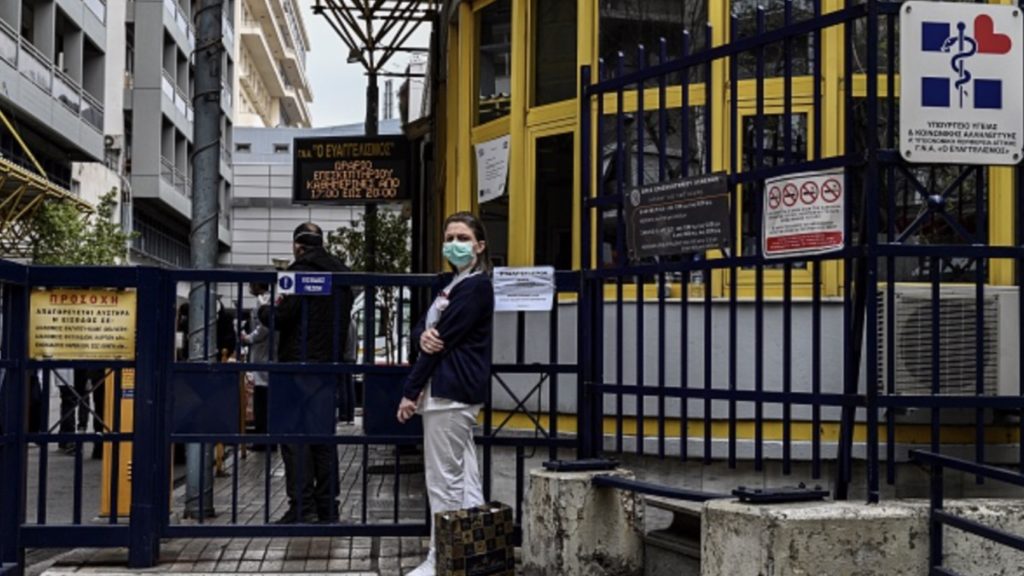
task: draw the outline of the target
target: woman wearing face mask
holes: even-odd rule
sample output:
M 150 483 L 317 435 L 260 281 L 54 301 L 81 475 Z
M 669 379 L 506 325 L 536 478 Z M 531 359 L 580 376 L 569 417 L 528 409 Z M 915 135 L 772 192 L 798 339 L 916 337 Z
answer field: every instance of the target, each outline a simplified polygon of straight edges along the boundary
M 420 354 L 404 386 L 404 392 L 397 416 L 400 422 L 406 422 L 418 412 L 423 417 L 425 477 L 432 517 L 438 513 L 484 504 L 472 430 L 490 384 L 494 298 L 490 277 L 491 267 L 483 224 L 472 213 L 462 212 L 449 216 L 445 222 L 443 254 L 457 275 L 439 295 L 411 334 L 411 342 L 419 344 Z M 429 554 L 425 562 L 411 572 L 408 576 L 433 576 L 435 572 L 435 543 L 432 520 L 432 536 Z

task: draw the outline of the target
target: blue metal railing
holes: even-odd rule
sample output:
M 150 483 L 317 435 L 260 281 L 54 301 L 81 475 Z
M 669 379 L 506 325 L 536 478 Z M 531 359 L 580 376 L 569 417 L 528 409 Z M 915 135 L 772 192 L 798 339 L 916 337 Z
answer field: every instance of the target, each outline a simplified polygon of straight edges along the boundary
M 581 396 L 584 457 L 627 451 L 683 459 L 724 460 L 733 467 L 746 458 L 760 471 L 768 457 L 780 459 L 783 472 L 822 477 L 825 458 L 835 461 L 835 498 L 847 498 L 857 459 L 864 461 L 867 501 L 879 500 L 882 481 L 896 483 L 899 442 L 898 430 L 924 428 L 932 451 L 937 452 L 945 422 L 974 431 L 969 443 L 979 464 L 986 459 L 986 429 L 1011 426 L 1000 415 L 1024 410 L 1024 375 L 1001 374 L 998 387 L 990 385 L 993 353 L 985 335 L 994 328 L 984 311 L 992 294 L 988 270 L 1000 260 L 1014 262 L 1016 276 L 1005 298 L 1024 303 L 1024 242 L 1020 210 L 1015 211 L 1016 244 L 994 246 L 987 233 L 989 183 L 984 167 L 910 166 L 897 150 L 896 27 L 901 3 L 866 0 L 823 15 L 820 2 L 813 2 L 813 17 L 796 21 L 792 1 L 782 2 L 781 25 L 769 29 L 763 7 L 754 14 L 754 34 L 740 38 L 738 17 L 732 17 L 728 41 L 714 45 L 715 30 L 682 31 L 681 52 L 669 60 L 664 39 L 657 45 L 657 64 L 646 66 L 648 47 L 637 46 L 637 70 L 626 73 L 626 54 L 581 70 L 580 122 L 582 234 L 581 346 L 586 387 Z M 731 247 L 709 259 L 704 253 L 636 261 L 627 258 L 625 204 L 635 186 L 706 173 L 726 170 L 733 226 Z M 763 252 L 766 178 L 836 168 L 845 173 L 844 248 L 829 254 L 768 259 Z M 901 299 L 903 281 L 920 281 L 924 269 L 926 288 L 916 332 L 900 336 L 895 328 L 913 309 Z M 1024 337 L 1024 305 L 1000 315 L 1010 342 Z M 694 121 L 704 120 L 695 144 L 707 153 L 696 173 L 690 161 Z M 795 45 L 810 46 L 801 78 L 795 77 L 792 59 Z M 948 280 L 946 271 L 955 259 L 966 261 L 969 280 Z M 839 29 L 846 41 L 829 55 L 822 34 Z M 1017 206 L 1024 204 L 1023 170 L 1017 166 L 1013 194 Z M 692 101 L 693 71 L 703 72 L 703 102 Z M 915 338 L 925 337 L 930 346 L 915 353 L 896 349 Z M 838 80 L 825 80 L 825 61 L 839 62 Z M 956 289 L 964 295 L 955 317 L 947 292 Z M 952 391 L 948 379 L 970 381 L 970 392 Z M 668 115 L 682 117 L 681 130 L 668 130 Z M 827 110 L 837 110 L 842 115 L 826 130 Z M 898 272 L 909 260 L 919 265 L 912 275 Z M 967 409 L 970 421 L 942 416 Z M 826 441 L 825 424 L 836 427 L 837 438 Z M 836 291 L 825 295 L 825 268 Z M 906 384 L 908 361 L 913 365 L 914 387 Z M 809 461 L 809 472 L 795 467 L 796 460 Z M 781 76 L 766 78 L 767 69 L 781 70 Z M 925 421 L 904 414 L 921 410 Z M 750 64 L 741 76 L 740 59 Z
M 945 491 L 944 472 L 948 469 L 1024 488 L 1024 474 L 1001 468 L 930 452 L 914 450 L 910 454 L 914 460 L 930 468 L 929 536 L 929 567 L 931 575 L 959 576 L 958 572 L 943 567 L 944 553 L 944 527 L 948 526 L 989 541 L 1024 552 L 1024 535 L 1016 535 L 949 512 L 944 509 Z
M 339 377 L 361 375 L 365 385 L 399 387 L 409 364 L 383 363 L 373 352 L 380 326 L 372 313 L 363 314 L 364 356 L 356 362 L 344 362 L 345 314 L 350 314 L 344 288 L 363 291 L 368 312 L 380 309 L 386 290 L 397 296 L 391 321 L 399 351 L 407 348 L 413 312 L 443 287 L 446 276 L 333 273 L 333 297 L 300 299 L 299 355 L 290 362 L 247 360 L 239 340 L 226 353 L 238 361 L 218 362 L 219 350 L 203 349 L 197 361 L 175 360 L 175 336 L 179 286 L 191 286 L 205 296 L 207 319 L 194 337 L 205 343 L 217 324 L 215 298 L 219 293 L 236 334 L 255 303 L 245 295 L 250 282 L 271 285 L 271 300 L 265 311 L 271 332 L 270 350 L 278 349 L 276 274 L 265 272 L 165 270 L 150 268 L 81 268 L 25 267 L 0 262 L 3 303 L 0 367 L 6 375 L 0 393 L 0 456 L 5 474 L 0 478 L 0 561 L 16 565 L 26 547 L 127 547 L 132 567 L 154 566 L 161 538 L 343 535 L 358 536 L 419 536 L 429 533 L 425 496 L 420 508 L 409 511 L 402 496 L 410 481 L 409 465 L 417 462 L 400 451 L 421 444 L 421 437 L 402 433 L 346 436 L 335 432 L 335 391 Z M 493 497 L 494 449 L 514 450 L 514 483 L 502 497 L 514 502 L 521 523 L 528 453 L 544 449 L 553 459 L 577 448 L 577 439 L 558 431 L 557 411 L 545 413 L 532 405 L 539 397 L 556 407 L 577 373 L 577 360 L 563 360 L 575 347 L 554 337 L 550 342 L 547 360 L 527 364 L 526 314 L 515 316 L 515 362 L 494 365 L 495 389 L 512 403 L 504 421 L 494 420 L 494 398 L 488 397 L 477 442 L 481 449 L 484 498 Z M 135 360 L 81 361 L 27 358 L 25 347 L 29 290 L 47 287 L 134 290 L 137 300 L 137 338 Z M 282 487 L 272 486 L 272 455 L 268 449 L 260 466 L 247 466 L 246 474 L 262 476 L 262 489 L 240 486 L 242 446 L 323 445 L 352 456 L 356 476 L 346 475 L 353 494 L 343 497 L 344 516 L 328 524 L 272 524 L 272 501 Z M 173 446 L 181 444 L 222 445 L 234 449 L 229 480 L 214 479 L 222 512 L 215 522 L 201 505 L 193 521 L 178 520 L 184 504 L 169 492 L 165 479 L 171 478 Z M 134 369 L 132 421 L 122 417 L 121 401 L 114 401 L 112 414 L 101 414 L 103 431 L 67 431 L 50 417 L 49 399 L 56 386 L 71 388 L 66 371 L 100 369 L 111 372 L 112 398 L 127 397 L 124 370 Z M 249 371 L 269 373 L 271 396 L 268 433 L 243 434 L 237 427 L 242 406 L 237 392 L 241 376 Z M 105 487 L 109 513 L 97 523 L 83 493 L 85 447 L 101 442 L 107 449 L 108 482 Z M 131 442 L 131 491 L 129 516 L 119 516 L 122 486 L 121 445 Z M 314 326 L 324 327 L 315 314 L 333 316 L 329 357 L 313 353 Z M 509 415 L 526 415 L 536 428 L 532 437 L 506 432 Z M 381 511 L 369 487 L 388 480 L 393 500 L 390 511 Z M 573 296 L 578 292 L 578 273 L 557 273 L 557 291 Z M 66 502 L 49 500 L 57 480 L 70 476 L 72 497 Z M 38 375 L 40 399 L 25 411 L 28 385 L 32 374 Z M 558 332 L 559 309 L 530 317 Z M 371 470 L 370 454 L 378 461 L 383 447 L 388 459 L 382 470 Z M 364 418 L 393 418 L 397 400 L 382 415 L 364 412 Z M 342 479 L 336 466 L 329 472 L 332 492 Z M 73 460 L 51 457 L 57 447 L 66 448 Z M 27 476 L 38 484 L 31 498 L 25 486 Z M 38 460 L 28 459 L 28 445 L 38 445 Z M 242 506 L 259 509 L 256 516 L 240 514 Z M 527 390 L 522 385 L 523 378 L 539 380 Z M 201 495 L 210 478 L 199 474 Z M 28 421 L 38 421 L 38 428 L 28 429 Z M 321 418 L 321 428 L 308 424 Z

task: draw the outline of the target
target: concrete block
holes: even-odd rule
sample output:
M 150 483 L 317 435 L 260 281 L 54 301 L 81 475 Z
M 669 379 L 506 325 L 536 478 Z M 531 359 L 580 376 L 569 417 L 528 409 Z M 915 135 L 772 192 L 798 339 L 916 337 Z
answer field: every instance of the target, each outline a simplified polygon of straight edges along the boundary
M 925 503 L 867 505 L 862 503 L 834 502 L 757 506 L 731 501 L 711 501 L 706 506 L 702 526 L 702 576 L 817 576 L 823 573 L 855 576 L 918 576 L 927 573 L 927 507 Z
M 643 568 L 643 499 L 636 494 L 607 488 L 595 488 L 591 482 L 595 473 L 560 473 L 543 470 L 532 470 L 529 490 L 525 502 L 522 575 L 531 576 L 641 576 Z M 620 469 L 609 474 L 633 478 L 633 473 Z
M 1019 576 L 1024 574 L 1024 553 L 1008 547 L 947 526 L 944 530 L 944 565 L 960 574 L 969 574 L 973 576 Z M 987 499 L 948 500 L 944 505 L 946 511 L 957 516 L 973 520 L 987 526 L 997 528 L 1014 535 L 1024 536 L 1024 501 L 1018 500 Z
M 928 573 L 928 504 L 922 500 L 899 500 L 873 505 L 856 502 L 826 502 L 782 505 L 756 506 L 730 501 L 712 501 L 705 505 L 702 527 L 702 576 L 809 576 L 823 573 L 854 576 L 915 576 Z M 944 555 L 943 566 L 959 573 L 975 576 L 1018 576 L 1024 574 L 1024 553 L 946 526 L 943 533 Z M 947 500 L 944 509 L 953 514 L 1011 534 L 1024 536 L 1024 501 L 999 499 Z

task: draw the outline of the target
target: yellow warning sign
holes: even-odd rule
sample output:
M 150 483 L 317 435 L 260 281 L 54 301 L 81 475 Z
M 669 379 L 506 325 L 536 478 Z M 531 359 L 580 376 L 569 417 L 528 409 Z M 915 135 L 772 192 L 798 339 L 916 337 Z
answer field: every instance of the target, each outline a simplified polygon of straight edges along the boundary
M 34 289 L 30 301 L 29 344 L 29 356 L 34 359 L 67 360 L 134 360 L 136 336 L 136 292 L 108 289 Z

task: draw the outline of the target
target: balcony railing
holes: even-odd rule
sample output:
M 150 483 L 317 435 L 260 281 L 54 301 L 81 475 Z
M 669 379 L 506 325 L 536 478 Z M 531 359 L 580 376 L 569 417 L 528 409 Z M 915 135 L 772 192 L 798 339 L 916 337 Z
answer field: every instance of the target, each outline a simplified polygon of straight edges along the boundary
M 173 101 L 175 92 L 174 87 L 174 82 L 172 78 L 165 69 L 161 80 L 161 88 L 164 95 L 169 99 Z
M 227 45 L 232 46 L 234 45 L 234 33 L 233 28 L 230 22 L 226 17 L 222 21 L 222 34 Z
M 14 66 L 17 62 L 18 46 L 18 36 L 12 28 L 0 18 L 0 59 L 5 60 Z
M 141 219 L 134 219 L 133 227 L 137 233 L 133 241 L 133 248 L 151 258 L 172 266 L 183 267 L 189 266 L 190 260 L 190 253 L 188 244 L 168 235 L 156 226 Z
M 102 133 L 104 129 L 104 109 L 102 104 L 90 94 L 86 91 L 82 91 L 82 96 L 83 106 L 81 114 L 81 118 L 88 124 Z
M 181 11 L 177 11 L 175 16 L 175 20 L 178 27 L 181 32 L 187 36 L 190 28 L 188 19 L 185 16 Z
M 104 0 L 85 0 L 85 4 L 97 17 L 100 21 L 105 23 L 106 9 L 106 5 Z
M 187 97 L 183 93 L 180 88 L 176 88 L 173 99 L 175 107 L 179 113 L 186 117 L 188 112 Z
M 231 111 L 233 99 L 230 89 L 225 82 L 222 81 L 221 97 L 222 103 L 223 108 L 227 111 Z
M 161 155 L 161 178 L 175 189 L 179 193 L 187 197 L 191 198 L 192 194 L 191 178 L 186 175 L 187 170 L 183 170 L 178 168 L 173 161 Z
M 173 161 L 161 156 L 161 178 L 169 184 L 173 186 L 175 169 Z
M 21 44 L 21 51 L 19 55 L 18 64 L 19 71 L 34 83 L 48 92 L 52 90 L 52 64 L 37 48 L 24 40 Z
M 186 179 L 183 172 L 175 167 L 173 173 L 174 177 L 173 184 L 175 189 L 181 194 L 185 196 L 189 196 L 186 186 Z
M 81 112 L 82 104 L 82 99 L 81 88 L 76 85 L 73 81 L 62 73 L 56 72 L 54 76 L 53 95 L 58 100 L 66 107 L 77 116 Z

